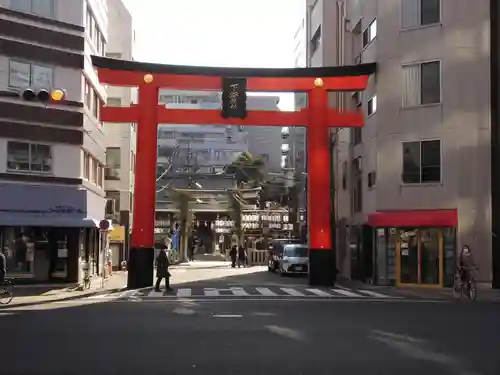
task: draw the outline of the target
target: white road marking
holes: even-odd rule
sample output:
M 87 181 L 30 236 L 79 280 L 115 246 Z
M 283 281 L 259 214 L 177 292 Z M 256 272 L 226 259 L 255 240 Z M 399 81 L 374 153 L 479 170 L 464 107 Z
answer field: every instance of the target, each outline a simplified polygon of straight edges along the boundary
M 249 296 L 249 295 L 243 288 L 239 287 L 231 287 L 230 289 L 233 294 L 233 295 L 238 296 Z
M 192 289 L 190 288 L 179 288 L 176 293 L 177 297 L 190 297 L 192 294 Z
M 195 310 L 184 308 L 180 307 L 182 308 L 177 308 L 172 311 L 174 313 L 180 315 L 191 315 L 195 314 Z
M 162 291 L 158 292 L 153 289 L 148 295 L 148 297 L 162 297 L 164 292 Z
M 270 289 L 268 288 L 260 287 L 255 289 L 259 292 L 257 293 L 259 293 L 264 296 L 277 296 L 277 294 Z
M 240 299 L 245 297 L 251 299 L 262 297 L 274 299 L 280 298 L 286 300 L 290 298 L 310 298 L 314 299 L 321 298 L 337 298 L 342 297 L 350 299 L 364 299 L 387 300 L 402 299 L 403 297 L 392 296 L 368 290 L 353 290 L 343 287 L 336 287 L 332 289 L 326 290 L 315 288 L 301 288 L 283 287 L 279 288 L 261 287 L 252 287 L 234 286 L 227 288 L 203 288 L 203 292 L 195 288 L 178 288 L 175 293 L 164 295 L 163 291 L 157 292 L 150 290 L 146 297 L 161 299 L 192 298 L 212 298 L 219 297 L 225 299 Z M 113 293 L 90 296 L 86 299 L 117 300 L 121 298 L 135 299 L 141 297 L 138 290 L 132 290 L 119 293 Z M 280 294 L 279 290 L 284 293 Z
M 332 295 L 326 292 L 319 289 L 305 289 L 309 292 L 314 294 L 318 296 L 325 297 L 332 297 Z
M 382 298 L 393 298 L 393 297 L 376 292 L 368 290 L 359 290 L 357 291 L 367 295 L 371 297 Z
M 292 296 L 304 297 L 306 295 L 292 288 L 280 288 L 282 291 Z
M 219 290 L 215 288 L 205 288 L 204 291 L 205 296 L 213 297 L 217 297 L 220 296 Z
M 213 317 L 216 318 L 241 318 L 244 316 L 240 314 L 213 314 Z
M 363 298 L 363 296 L 352 292 L 348 290 L 344 289 L 331 289 L 333 292 L 344 296 L 351 297 L 359 298 Z
M 135 293 L 136 294 L 140 292 L 140 290 L 135 289 L 133 290 L 128 290 L 124 292 L 121 294 L 121 298 L 128 298 L 135 297 Z

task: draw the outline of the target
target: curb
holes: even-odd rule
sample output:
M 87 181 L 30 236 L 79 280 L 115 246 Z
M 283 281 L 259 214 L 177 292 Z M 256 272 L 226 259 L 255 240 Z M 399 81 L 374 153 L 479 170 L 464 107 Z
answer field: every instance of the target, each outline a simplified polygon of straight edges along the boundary
M 99 295 L 103 295 L 111 293 L 114 293 L 126 290 L 128 289 L 125 286 L 120 288 L 114 288 L 103 290 L 98 290 L 90 292 L 82 292 L 81 294 L 60 298 L 55 298 L 47 300 L 41 301 L 36 301 L 20 303 L 16 304 L 0 305 L 0 310 L 8 309 L 11 308 L 11 309 L 19 307 L 32 306 L 36 305 L 47 304 L 57 302 L 62 302 L 76 300 L 88 297 Z M 15 294 L 13 300 L 15 302 Z

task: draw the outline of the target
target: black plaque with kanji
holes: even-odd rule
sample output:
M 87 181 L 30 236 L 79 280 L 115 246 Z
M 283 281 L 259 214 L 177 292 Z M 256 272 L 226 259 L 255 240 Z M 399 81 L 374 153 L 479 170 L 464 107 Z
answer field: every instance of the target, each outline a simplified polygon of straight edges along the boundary
M 247 83 L 246 78 L 228 78 L 224 77 L 222 80 L 222 107 L 221 114 L 223 118 L 238 118 L 243 119 L 247 117 Z

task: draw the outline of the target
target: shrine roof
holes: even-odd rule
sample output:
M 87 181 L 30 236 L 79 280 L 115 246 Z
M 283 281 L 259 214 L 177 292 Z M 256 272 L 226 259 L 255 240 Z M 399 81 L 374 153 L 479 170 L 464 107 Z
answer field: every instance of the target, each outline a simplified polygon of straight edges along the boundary
M 220 67 L 193 66 L 185 65 L 171 65 L 116 59 L 92 55 L 92 61 L 93 65 L 98 68 L 127 71 L 134 71 L 147 73 L 164 74 L 189 75 L 231 77 L 288 77 L 292 78 L 309 77 L 343 77 L 369 75 L 376 73 L 377 63 L 367 63 L 363 64 L 328 67 L 290 68 L 250 68 Z

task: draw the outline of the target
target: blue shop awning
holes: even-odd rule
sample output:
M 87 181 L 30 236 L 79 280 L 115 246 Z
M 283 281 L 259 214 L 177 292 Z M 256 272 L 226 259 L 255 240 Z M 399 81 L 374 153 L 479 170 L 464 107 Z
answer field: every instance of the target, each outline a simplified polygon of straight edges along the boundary
M 68 186 L 13 184 L 0 184 L 0 226 L 34 226 L 91 228 L 98 227 L 99 220 L 96 218 L 89 218 L 87 215 L 87 192 L 83 189 L 76 187 Z

